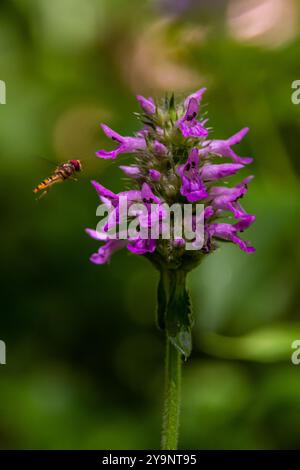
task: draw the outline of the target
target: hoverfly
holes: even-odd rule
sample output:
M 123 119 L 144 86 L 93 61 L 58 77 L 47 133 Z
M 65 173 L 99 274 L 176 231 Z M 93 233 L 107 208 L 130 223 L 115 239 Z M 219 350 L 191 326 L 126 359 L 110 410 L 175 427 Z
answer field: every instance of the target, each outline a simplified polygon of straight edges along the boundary
M 68 179 L 72 179 L 76 181 L 74 174 L 82 170 L 82 164 L 80 160 L 69 160 L 61 164 L 56 167 L 52 175 L 45 179 L 32 190 L 36 194 L 42 191 L 41 197 L 47 194 L 52 186 L 57 183 L 60 183 Z

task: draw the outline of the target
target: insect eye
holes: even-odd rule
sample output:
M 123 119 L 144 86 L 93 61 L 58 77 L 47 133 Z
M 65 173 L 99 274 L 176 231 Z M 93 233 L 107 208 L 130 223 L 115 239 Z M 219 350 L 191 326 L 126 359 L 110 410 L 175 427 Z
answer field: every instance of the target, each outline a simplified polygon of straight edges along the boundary
M 78 160 L 70 160 L 69 163 L 70 164 L 74 167 L 75 171 L 79 172 L 81 169 L 81 162 Z

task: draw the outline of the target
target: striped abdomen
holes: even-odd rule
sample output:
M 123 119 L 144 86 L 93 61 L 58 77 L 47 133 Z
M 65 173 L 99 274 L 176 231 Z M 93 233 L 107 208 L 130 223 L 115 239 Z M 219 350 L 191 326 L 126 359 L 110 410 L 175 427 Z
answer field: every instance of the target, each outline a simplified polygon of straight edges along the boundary
M 37 193 L 41 191 L 46 189 L 52 185 L 59 182 L 63 181 L 64 177 L 62 175 L 58 174 L 54 174 L 54 175 L 49 177 L 45 179 L 35 188 L 33 190 L 34 193 Z

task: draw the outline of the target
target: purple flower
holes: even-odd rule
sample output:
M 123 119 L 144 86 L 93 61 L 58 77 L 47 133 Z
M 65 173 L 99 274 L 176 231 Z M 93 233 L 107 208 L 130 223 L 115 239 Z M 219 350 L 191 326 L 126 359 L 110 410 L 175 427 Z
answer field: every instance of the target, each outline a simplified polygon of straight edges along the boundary
M 85 228 L 86 233 L 92 238 L 99 241 L 108 241 L 109 239 L 109 235 L 106 233 L 102 233 L 96 230 L 87 228 L 86 230 Z
M 104 200 L 105 203 L 109 200 L 116 206 L 118 203 L 120 196 L 126 196 L 129 202 L 137 201 L 141 200 L 141 191 L 137 190 L 133 190 L 125 191 L 118 193 L 119 194 L 114 193 L 96 181 L 92 180 L 92 184 L 96 190 L 102 202 Z
M 146 215 L 142 214 L 139 216 L 139 220 L 141 227 L 152 227 L 161 222 L 165 214 L 163 209 L 161 206 L 162 201 L 154 194 L 150 186 L 145 182 L 142 187 L 141 194 L 141 199 L 144 204 L 147 211 Z
M 114 193 L 110 190 L 106 188 L 95 180 L 92 180 L 92 184 L 96 190 L 101 200 L 103 200 L 103 198 L 105 198 L 112 201 L 117 201 L 118 199 L 118 195 Z
M 161 173 L 158 170 L 154 169 L 150 169 L 149 171 L 149 175 L 153 182 L 154 181 L 159 181 L 161 177 Z
M 148 114 L 154 114 L 156 111 L 156 109 L 153 98 L 149 97 L 148 99 L 140 95 L 137 95 L 136 97 L 142 109 Z
M 205 221 L 212 217 L 214 214 L 214 210 L 212 206 L 206 206 L 204 210 L 204 217 Z
M 182 238 L 175 238 L 173 242 L 173 246 L 177 248 L 181 248 L 185 246 L 185 240 Z
M 239 163 L 225 163 L 223 164 L 207 164 L 202 167 L 201 172 L 201 176 L 204 181 L 212 181 L 236 174 L 238 171 L 244 167 L 245 166 Z
M 128 250 L 135 254 L 142 255 L 146 253 L 152 253 L 155 251 L 156 247 L 156 240 L 146 239 L 142 239 L 140 238 L 134 241 L 130 242 L 129 242 L 127 246 Z
M 180 166 L 177 170 L 178 175 L 181 177 L 182 184 L 180 189 L 180 193 L 190 202 L 195 202 L 207 197 L 206 189 L 200 175 L 199 168 L 199 159 L 198 150 L 195 148 L 193 148 L 185 164 Z
M 99 248 L 98 252 L 91 255 L 90 260 L 92 263 L 97 264 L 105 264 L 109 262 L 111 257 L 113 253 L 121 249 L 126 246 L 128 242 L 125 240 L 110 240 L 104 245 Z
M 119 168 L 123 171 L 125 175 L 131 178 L 138 178 L 141 176 L 141 172 L 138 166 L 128 166 L 120 165 Z
M 100 124 L 105 134 L 110 138 L 115 141 L 119 144 L 117 148 L 113 151 L 109 151 L 101 150 L 96 153 L 96 156 L 106 159 L 115 158 L 120 154 L 125 153 L 133 153 L 139 150 L 146 149 L 146 140 L 142 137 L 124 137 L 114 131 L 105 124 Z
M 248 177 L 235 187 L 212 187 L 209 192 L 209 197 L 211 201 L 212 206 L 216 209 L 221 209 L 227 211 L 231 211 L 237 219 L 243 218 L 246 214 L 245 210 L 241 206 L 237 200 L 241 198 L 246 194 L 247 190 L 247 185 L 252 178 L 253 177 Z
M 121 192 L 118 194 L 116 194 L 106 188 L 96 181 L 92 181 L 92 184 L 95 188 L 99 196 L 102 203 L 106 205 L 107 210 L 110 212 L 108 216 L 107 224 L 105 225 L 104 230 L 106 232 L 117 223 L 119 223 L 119 205 L 120 197 L 126 197 L 127 207 L 130 207 L 131 204 L 141 201 L 141 191 L 137 190 L 132 190 Z M 92 231 L 88 228 L 88 234 L 92 236 Z M 96 238 L 96 234 L 95 236 L 92 238 Z
M 150 186 L 146 183 L 144 183 L 141 190 L 141 194 L 142 202 L 146 204 L 160 204 L 161 201 L 160 200 L 153 192 Z
M 168 151 L 167 147 L 163 144 L 161 143 L 157 140 L 155 140 L 153 144 L 153 149 L 156 155 L 157 154 L 159 156 L 163 156 L 167 155 Z
M 256 218 L 253 216 L 247 216 L 238 223 L 232 225 L 227 223 L 213 223 L 207 226 L 206 230 L 210 238 L 212 237 L 224 240 L 230 241 L 236 244 L 244 251 L 248 253 L 255 252 L 255 248 L 251 246 L 249 242 L 245 241 L 238 237 L 237 232 L 243 231 L 251 225 Z
M 231 148 L 232 145 L 239 143 L 248 132 L 250 128 L 244 128 L 226 140 L 210 140 L 203 142 L 204 148 L 200 150 L 200 155 L 206 156 L 210 154 L 215 154 L 224 157 L 230 158 L 236 163 L 245 164 L 249 164 L 254 160 L 250 157 L 241 157 L 236 154 Z
M 188 107 L 190 100 L 194 99 L 195 100 L 196 100 L 198 106 L 199 106 L 203 96 L 207 89 L 206 87 L 203 87 L 190 95 L 185 99 L 184 104 L 186 108 Z M 199 109 L 198 108 L 197 115 L 199 111 Z
M 177 121 L 177 125 L 180 129 L 184 137 L 189 137 L 202 138 L 207 137 L 208 131 L 203 127 L 204 122 L 199 122 L 196 118 L 199 112 L 199 108 L 201 99 L 205 89 L 202 89 L 197 92 L 188 98 L 185 103 L 185 113 L 183 117 Z

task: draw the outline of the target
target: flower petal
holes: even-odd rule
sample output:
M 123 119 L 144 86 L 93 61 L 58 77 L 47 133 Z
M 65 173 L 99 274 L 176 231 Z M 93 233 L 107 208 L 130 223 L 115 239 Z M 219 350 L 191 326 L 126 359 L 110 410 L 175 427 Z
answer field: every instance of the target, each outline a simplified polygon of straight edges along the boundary
M 92 263 L 101 265 L 109 262 L 112 255 L 115 252 L 127 245 L 128 242 L 124 240 L 109 240 L 107 243 L 99 248 L 98 252 L 91 255 L 90 260 Z
M 140 105 L 143 110 L 148 114 L 154 114 L 156 111 L 156 109 L 153 98 L 149 97 L 148 99 L 140 95 L 137 95 L 136 98 Z
M 168 150 L 166 146 L 157 140 L 155 140 L 153 144 L 153 148 L 155 152 L 158 156 L 165 156 L 168 152 Z
M 146 253 L 152 253 L 155 251 L 156 247 L 156 240 L 148 239 L 138 239 L 135 241 L 129 242 L 127 246 L 128 250 L 135 254 L 142 255 Z
M 106 136 L 119 143 L 122 143 L 124 138 L 122 136 L 105 124 L 101 123 L 100 125 L 102 129 Z
M 114 193 L 110 190 L 106 188 L 95 180 L 92 180 L 91 182 L 100 197 L 104 197 L 110 199 L 116 200 L 118 199 L 118 195 Z
M 228 139 L 227 140 L 227 141 L 230 146 L 239 143 L 249 131 L 250 129 L 247 127 L 246 127 L 242 129 Z
M 237 171 L 238 171 L 244 167 L 245 166 L 239 163 L 226 163 L 224 164 L 208 164 L 203 166 L 201 170 L 201 175 L 203 179 L 203 180 L 210 181 L 221 179 L 225 177 L 233 175 L 237 173 Z
M 187 108 L 189 102 L 191 99 L 195 99 L 199 105 L 205 92 L 206 92 L 207 88 L 203 87 L 187 97 L 184 104 Z
M 198 149 L 193 148 L 188 157 L 186 164 L 180 166 L 177 170 L 178 175 L 182 177 L 181 178 L 182 184 L 180 190 L 181 194 L 186 197 L 189 202 L 196 202 L 208 196 L 206 189 L 200 175 L 199 170 L 199 158 Z
M 141 175 L 140 169 L 138 167 L 134 166 L 128 166 L 120 165 L 119 168 L 123 171 L 126 176 L 133 178 L 139 178 Z
M 152 180 L 155 181 L 159 181 L 161 177 L 161 173 L 158 170 L 152 169 L 149 170 L 149 175 Z
M 106 233 L 102 233 L 96 230 L 91 229 L 87 228 L 86 230 L 85 228 L 86 233 L 92 238 L 99 241 L 108 241 L 109 239 L 109 237 Z

